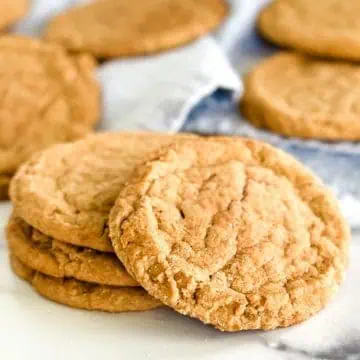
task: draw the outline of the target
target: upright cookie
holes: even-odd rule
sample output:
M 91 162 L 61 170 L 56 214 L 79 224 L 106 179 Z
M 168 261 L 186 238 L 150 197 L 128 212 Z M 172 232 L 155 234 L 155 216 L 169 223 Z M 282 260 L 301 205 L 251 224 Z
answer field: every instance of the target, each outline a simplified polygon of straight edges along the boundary
M 97 310 L 116 313 L 131 311 L 143 311 L 161 307 L 161 303 L 150 296 L 142 288 L 120 287 L 114 287 L 102 285 L 97 285 L 79 281 L 72 279 L 56 279 L 34 271 L 19 260 L 14 256 L 11 256 L 11 264 L 14 271 L 18 276 L 30 283 L 39 294 L 55 302 L 75 308 L 90 310 Z
M 72 51 L 81 52 L 88 52 L 99 58 L 110 58 L 142 55 L 155 53 L 183 45 L 216 28 L 224 19 L 228 11 L 228 7 L 225 0 L 159 0 L 102 0 L 80 7 L 74 8 L 54 18 L 49 24 L 45 32 L 45 38 L 62 45 Z
M 29 0 L 1 0 L 0 5 L 0 31 L 3 30 L 12 25 L 17 21 L 21 19 L 26 13 L 28 9 L 29 4 Z
M 61 241 L 102 251 L 113 251 L 108 235 L 107 223 L 109 212 L 120 190 L 136 167 L 142 164 L 149 154 L 163 146 L 185 137 L 146 133 L 110 133 L 91 136 L 84 140 L 75 143 L 55 146 L 34 157 L 20 169 L 11 184 L 11 197 L 17 214 L 29 224 L 45 234 Z
M 287 53 L 283 52 L 271 57 L 258 66 L 249 74 L 245 84 L 245 90 L 241 105 L 242 111 L 246 118 L 258 127 L 264 127 L 283 135 L 288 136 L 334 140 L 360 140 L 360 66 L 350 63 L 319 60 L 294 53 Z
M 33 228 L 17 216 L 13 214 L 10 218 L 6 233 L 7 237 L 8 245 L 12 254 L 18 258 L 22 263 L 37 271 L 56 278 L 72 278 L 86 282 L 106 285 L 134 287 L 139 285 L 126 271 L 121 263 L 114 254 L 103 253 L 87 248 L 83 248 L 68 244 L 52 239 Z
M 279 45 L 295 49 L 302 52 L 323 57 L 328 57 L 346 59 L 360 61 L 360 24 L 359 20 L 360 6 L 360 2 L 355 0 L 276 0 L 272 2 L 262 11 L 258 20 L 258 27 L 263 36 L 272 42 Z
M 122 190 L 110 215 L 110 234 L 115 251 L 127 269 L 149 293 L 177 311 L 213 325 L 221 330 L 232 331 L 255 329 L 271 329 L 288 326 L 304 321 L 322 309 L 337 290 L 346 267 L 349 230 L 333 198 L 320 181 L 289 155 L 268 145 L 251 140 L 215 141 L 198 139 L 179 146 L 171 146 L 164 155 L 151 162 Z
M 99 117 L 99 87 L 94 77 L 94 68 L 95 64 L 92 58 L 83 55 L 75 56 L 70 56 L 60 47 L 29 38 L 13 36 L 1 36 L 0 41 L 0 95 L 1 99 L 0 112 L 0 177 L 4 174 L 8 176 L 15 172 L 19 165 L 34 153 L 56 143 L 70 141 L 81 137 L 92 130 Z

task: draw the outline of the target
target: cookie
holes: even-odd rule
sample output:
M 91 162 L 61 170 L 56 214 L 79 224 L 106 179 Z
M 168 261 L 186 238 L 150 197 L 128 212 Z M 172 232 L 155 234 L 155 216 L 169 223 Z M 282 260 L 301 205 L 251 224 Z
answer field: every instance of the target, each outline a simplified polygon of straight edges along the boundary
M 88 52 L 99 58 L 107 58 L 137 56 L 157 53 L 186 44 L 216 28 L 224 19 L 228 12 L 228 7 L 225 0 L 199 0 L 195 2 L 191 0 L 140 0 L 128 1 L 124 0 L 102 0 L 80 7 L 73 8 L 51 20 L 44 34 L 46 39 L 57 43 L 74 52 Z
M 1 175 L 0 173 L 0 200 L 7 200 L 9 196 L 8 194 L 9 184 L 10 186 L 11 177 L 6 175 Z
M 161 307 L 161 303 L 150 296 L 142 288 L 126 287 L 116 287 L 92 284 L 72 279 L 58 279 L 34 271 L 19 260 L 15 256 L 11 256 L 11 264 L 14 271 L 19 277 L 29 282 L 40 295 L 58 303 L 74 308 L 90 310 L 97 310 L 115 313 L 133 311 L 143 311 Z
M 255 68 L 248 76 L 245 83 L 245 92 L 240 106 L 245 117 L 256 126 L 266 128 L 283 135 L 293 137 L 334 140 L 360 140 L 360 93 L 357 89 L 360 85 L 360 67 L 350 63 L 318 60 L 300 54 L 283 52 L 269 58 Z
M 61 242 L 48 237 L 30 226 L 17 216 L 13 214 L 9 221 L 7 228 L 7 240 L 11 253 L 15 256 L 23 263 L 33 269 L 50 276 L 58 278 L 72 278 L 91 283 L 116 286 L 140 286 L 137 282 L 131 278 L 115 255 L 106 253 L 102 253 L 95 250 L 79 247 Z
M 2 100 L 0 112 L 0 175 L 14 173 L 20 164 L 26 160 L 34 153 L 56 143 L 71 141 L 79 138 L 90 132 L 99 118 L 99 86 L 94 77 L 95 62 L 91 57 L 83 55 L 70 56 L 60 47 L 29 38 L 14 36 L 1 36 L 0 41 L 0 96 Z
M 10 263 L 11 267 L 16 275 L 22 279 L 26 281 L 31 282 L 32 279 L 35 273 L 35 271 L 28 267 L 19 260 L 14 256 L 10 254 Z
M 12 25 L 23 17 L 26 13 L 28 9 L 29 4 L 29 0 L 2 0 L 0 4 L 0 31 L 3 30 Z
M 35 156 L 18 171 L 11 184 L 10 194 L 17 214 L 27 223 L 47 235 L 61 241 L 80 246 L 92 248 L 101 251 L 114 252 L 108 237 L 108 228 L 107 224 L 109 212 L 121 188 L 131 175 L 135 168 L 143 163 L 148 155 L 162 146 L 189 136 L 173 136 L 150 133 L 125 133 L 109 133 L 94 135 L 75 143 L 55 146 Z
M 228 141 L 198 140 L 172 147 L 149 163 L 122 189 L 110 216 L 110 234 L 115 251 L 127 269 L 150 294 L 181 313 L 194 317 L 221 330 L 230 331 L 284 327 L 304 321 L 322 309 L 340 286 L 347 263 L 349 229 L 333 197 L 319 180 L 289 155 L 266 144 L 252 140 L 238 139 Z
M 258 27 L 262 35 L 271 42 L 281 46 L 290 48 L 316 56 L 353 60 L 360 61 L 360 25 L 358 17 L 360 10 L 360 2 L 352 0 L 275 0 L 268 5 L 260 14 L 258 21 Z

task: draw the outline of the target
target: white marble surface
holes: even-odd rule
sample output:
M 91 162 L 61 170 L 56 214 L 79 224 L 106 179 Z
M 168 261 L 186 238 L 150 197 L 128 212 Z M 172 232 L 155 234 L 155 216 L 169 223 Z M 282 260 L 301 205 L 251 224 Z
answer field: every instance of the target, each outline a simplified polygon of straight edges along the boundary
M 222 333 L 195 320 L 189 319 L 167 309 L 161 309 L 142 313 L 112 314 L 76 310 L 55 304 L 40 297 L 24 282 L 18 279 L 12 274 L 8 264 L 8 255 L 3 230 L 12 207 L 7 203 L 3 203 L 0 208 L 0 359 L 9 360 L 58 360 L 68 359 L 87 360 L 111 360 L 116 359 L 147 360 L 197 359 L 208 360 L 263 359 L 278 360 L 323 359 L 339 360 L 346 359 L 360 359 L 360 234 L 354 234 L 351 249 L 351 263 L 345 282 L 331 304 L 317 316 L 301 325 L 292 328 L 267 332 L 250 332 L 230 334 Z

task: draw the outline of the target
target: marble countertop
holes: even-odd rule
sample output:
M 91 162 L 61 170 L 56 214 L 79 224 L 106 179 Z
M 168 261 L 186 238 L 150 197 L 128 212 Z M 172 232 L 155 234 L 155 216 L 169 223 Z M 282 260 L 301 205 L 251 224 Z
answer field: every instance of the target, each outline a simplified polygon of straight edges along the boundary
M 66 359 L 107 360 L 118 359 L 145 360 L 199 359 L 206 360 L 249 359 L 290 360 L 310 359 L 349 360 L 360 359 L 360 233 L 354 234 L 351 249 L 351 261 L 345 282 L 331 304 L 317 316 L 299 326 L 268 332 L 222 333 L 195 320 L 189 319 L 168 309 L 162 309 L 140 313 L 112 314 L 74 310 L 51 302 L 41 298 L 25 283 L 12 274 L 8 264 L 8 256 L 3 231 L 12 207 L 7 203 L 0 206 L 0 357 L 7 360 L 44 359 Z

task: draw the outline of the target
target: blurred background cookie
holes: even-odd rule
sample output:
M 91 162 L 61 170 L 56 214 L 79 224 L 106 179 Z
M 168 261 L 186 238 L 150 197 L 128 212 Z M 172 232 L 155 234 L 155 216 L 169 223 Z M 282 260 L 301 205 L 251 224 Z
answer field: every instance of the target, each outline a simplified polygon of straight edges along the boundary
M 1 0 L 0 5 L 0 32 L 7 29 L 8 27 L 12 25 L 17 21 L 21 19 L 27 12 L 30 0 Z
M 360 66 L 352 63 L 329 61 L 313 58 L 300 54 L 283 52 L 269 58 L 260 64 L 246 77 L 244 95 L 240 105 L 243 113 L 248 120 L 259 127 L 264 127 L 280 134 L 291 137 L 310 138 L 333 140 L 360 140 Z
M 360 8 L 360 2 L 355 0 L 276 0 L 268 5 L 260 14 L 258 22 L 258 27 L 262 35 L 270 41 L 278 45 L 294 49 L 310 54 L 324 57 L 339 58 L 360 61 L 360 22 L 359 18 Z
M 84 6 L 73 8 L 51 20 L 44 34 L 45 38 L 62 45 L 71 51 L 82 52 L 88 52 L 99 58 L 108 58 L 134 56 L 156 53 L 186 44 L 209 32 L 221 24 L 228 12 L 228 6 L 225 0 L 131 0 L 101 0 Z
M 82 137 L 91 131 L 99 119 L 100 103 L 99 95 L 100 91 L 99 86 L 94 76 L 95 62 L 90 56 L 85 55 L 69 56 L 66 51 L 56 45 L 52 45 L 30 38 L 14 36 L 2 36 L 0 40 L 0 96 L 1 100 L 0 113 L 0 175 L 3 179 L 1 193 L 6 195 L 6 181 L 16 171 L 20 164 L 26 160 L 34 153 L 56 143 L 71 141 Z

